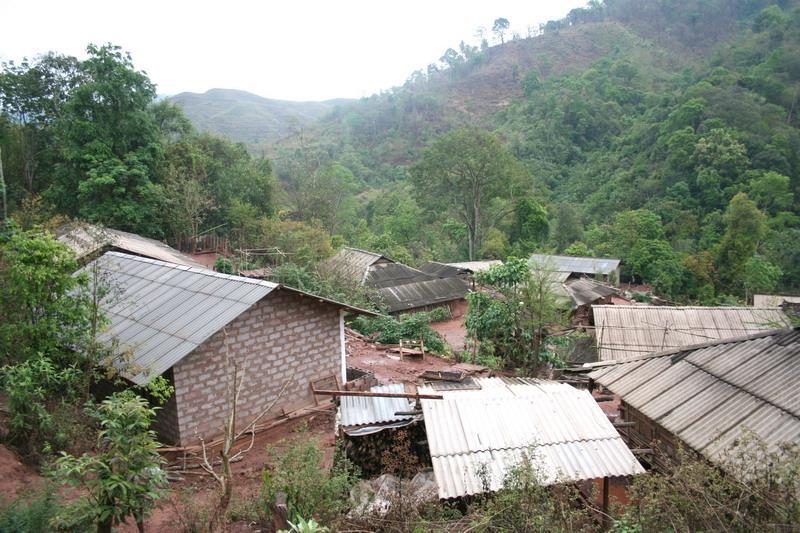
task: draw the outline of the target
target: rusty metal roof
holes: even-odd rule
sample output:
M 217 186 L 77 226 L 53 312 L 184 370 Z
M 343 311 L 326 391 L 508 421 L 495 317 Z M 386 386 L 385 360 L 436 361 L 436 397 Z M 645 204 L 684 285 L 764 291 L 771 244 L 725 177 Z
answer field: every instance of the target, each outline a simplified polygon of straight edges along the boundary
M 533 266 L 535 265 L 541 268 L 550 269 L 561 272 L 566 272 L 590 274 L 598 274 L 607 275 L 612 273 L 619 268 L 620 263 L 620 259 L 585 257 L 579 257 L 555 255 L 532 254 L 528 262 Z
M 340 418 L 339 423 L 346 428 L 381 424 L 412 419 L 414 415 L 396 415 L 397 412 L 409 412 L 413 407 L 413 403 L 406 398 L 342 396 L 339 411 Z M 386 393 L 405 393 L 405 386 L 401 383 L 397 384 L 382 385 L 370 387 L 371 392 Z
M 594 305 L 592 309 L 594 319 L 596 342 L 600 361 L 622 360 L 659 351 L 761 332 L 789 326 L 789 320 L 779 308 L 729 307 L 687 307 Z
M 435 474 L 441 499 L 454 498 L 501 489 L 508 472 L 525 457 L 531 460 L 542 483 L 549 484 L 613 476 L 624 476 L 643 473 L 643 469 L 589 392 L 555 382 L 518 378 L 475 378 L 481 390 L 455 390 L 434 392 L 444 396 L 444 400 L 422 400 L 425 424 Z M 430 387 L 421 387 L 419 392 L 434 393 Z
M 445 303 L 464 298 L 469 291 L 468 287 L 460 278 L 434 278 L 429 280 L 381 288 L 379 292 L 390 313 Z
M 71 248 L 78 259 L 91 258 L 103 251 L 114 249 L 127 253 L 191 267 L 201 268 L 205 267 L 184 254 L 162 242 L 119 230 L 103 228 L 86 223 L 80 223 L 66 227 L 64 232 L 56 238 Z
M 590 377 L 619 396 L 627 403 L 684 441 L 688 446 L 712 460 L 720 461 L 733 443 L 742 436 L 742 429 L 746 428 L 753 432 L 768 445 L 770 451 L 777 451 L 782 443 L 800 441 L 800 329 L 783 329 L 662 352 L 618 363 L 596 363 Z

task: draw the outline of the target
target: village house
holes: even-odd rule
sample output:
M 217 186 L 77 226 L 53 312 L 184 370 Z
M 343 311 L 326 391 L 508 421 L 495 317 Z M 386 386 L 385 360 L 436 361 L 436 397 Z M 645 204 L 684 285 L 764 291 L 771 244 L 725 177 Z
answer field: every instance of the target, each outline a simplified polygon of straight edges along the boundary
M 595 339 L 599 361 L 620 361 L 655 352 L 694 345 L 699 343 L 738 337 L 790 326 L 787 316 L 779 308 L 733 307 L 678 307 L 635 305 L 622 306 L 614 305 L 593 305 L 592 310 L 592 321 L 595 331 Z
M 163 376 L 175 387 L 175 393 L 159 411 L 155 426 L 163 442 L 179 445 L 196 444 L 198 435 L 207 439 L 221 434 L 229 400 L 225 390 L 230 377 L 225 354 L 240 363 L 245 375 L 238 407 L 238 421 L 243 427 L 265 409 L 286 384 L 284 393 L 266 419 L 286 414 L 316 403 L 309 384 L 319 380 L 342 383 L 346 380 L 345 313 L 374 314 L 278 284 L 116 252 L 108 252 L 85 268 L 96 268 L 109 286 L 109 293 L 100 304 L 109 324 L 98 339 L 112 346 L 121 375 L 138 386 L 157 376 Z
M 454 317 L 463 312 L 465 297 L 470 288 L 458 277 L 440 278 L 397 262 L 383 255 L 353 248 L 345 247 L 319 267 L 323 271 L 340 276 L 357 285 L 364 285 L 375 289 L 381 302 L 390 314 L 426 311 L 439 307 L 447 307 Z
M 621 262 L 619 259 L 554 255 L 538 254 L 532 254 L 529 260 L 529 265 L 533 268 L 543 269 L 566 274 L 564 281 L 570 278 L 591 276 L 599 280 L 608 282 L 614 285 L 618 285 L 620 280 L 620 266 Z
M 800 329 L 775 330 L 731 339 L 718 340 L 631 358 L 621 362 L 594 363 L 589 378 L 606 389 L 621 397 L 620 412 L 628 445 L 633 448 L 658 448 L 667 455 L 652 454 L 649 459 L 653 466 L 666 471 L 670 456 L 674 457 L 680 444 L 714 462 L 726 467 L 726 455 L 736 443 L 746 443 L 746 430 L 766 444 L 768 452 L 779 452 L 782 444 L 800 442 Z
M 65 225 L 59 231 L 56 239 L 72 249 L 80 263 L 84 264 L 98 257 L 108 251 L 117 251 L 133 255 L 159 260 L 190 267 L 205 268 L 201 264 L 184 254 L 162 242 L 135 234 L 118 230 L 100 227 L 82 222 Z

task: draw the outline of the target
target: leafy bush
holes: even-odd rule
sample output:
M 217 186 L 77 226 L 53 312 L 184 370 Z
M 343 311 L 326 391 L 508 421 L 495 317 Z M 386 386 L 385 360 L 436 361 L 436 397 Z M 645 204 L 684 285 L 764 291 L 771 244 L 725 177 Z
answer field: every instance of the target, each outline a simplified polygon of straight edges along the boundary
M 339 453 L 330 472 L 324 469 L 324 453 L 317 440 L 302 434 L 280 453 L 273 450 L 268 450 L 273 461 L 273 468 L 264 470 L 263 494 L 267 502 L 272 501 L 277 492 L 286 492 L 291 520 L 295 521 L 301 518 L 314 518 L 326 524 L 348 507 L 350 490 L 358 480 L 357 471 L 343 455 Z
M 67 520 L 83 523 L 96 523 L 99 529 L 110 529 L 111 525 L 123 523 L 132 515 L 137 523 L 141 522 L 163 492 L 166 481 L 166 473 L 160 467 L 162 460 L 157 451 L 158 444 L 155 440 L 155 433 L 149 429 L 155 413 L 142 398 L 128 390 L 111 396 L 91 413 L 101 427 L 96 454 L 86 454 L 76 457 L 63 453 L 61 458 L 57 460 L 53 475 L 64 482 L 83 489 L 87 495 L 69 506 L 64 514 Z
M 38 533 L 51 530 L 50 521 L 58 511 L 58 498 L 50 488 L 46 487 L 43 491 L 22 494 L 10 502 L 2 501 L 0 505 L 0 532 L 31 533 Z
M 442 313 L 438 311 L 432 311 L 400 315 L 399 319 L 385 315 L 377 317 L 358 317 L 351 322 L 352 327 L 364 335 L 372 336 L 377 333 L 376 341 L 385 344 L 398 344 L 401 339 L 408 340 L 423 340 L 426 350 L 443 354 L 446 350 L 446 345 L 442 338 L 430 326 L 431 322 L 441 319 Z
M 61 402 L 76 398 L 75 388 L 79 373 L 75 367 L 59 369 L 51 360 L 43 356 L 38 356 L 14 365 L 8 365 L 0 369 L 2 375 L 4 388 L 8 397 L 7 404 L 11 415 L 9 440 L 28 458 L 36 458 L 45 446 L 61 450 L 69 441 L 59 437 L 57 421 L 52 414 L 60 403 L 53 404 L 53 398 L 60 398 Z

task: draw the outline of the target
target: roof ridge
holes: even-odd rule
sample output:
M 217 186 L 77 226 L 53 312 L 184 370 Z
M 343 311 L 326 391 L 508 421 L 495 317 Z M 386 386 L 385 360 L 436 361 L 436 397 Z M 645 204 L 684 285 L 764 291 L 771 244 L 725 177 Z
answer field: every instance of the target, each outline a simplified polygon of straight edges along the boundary
M 772 311 L 781 309 L 777 306 L 767 307 L 757 307 L 740 305 L 738 306 L 668 306 L 646 305 L 634 305 L 622 306 L 610 304 L 597 304 L 592 306 L 594 308 L 613 308 L 623 310 L 639 310 L 643 309 L 652 310 L 715 310 L 719 309 L 730 310 L 747 310 L 756 311 L 767 310 Z
M 270 288 L 274 289 L 280 287 L 277 283 L 218 272 L 208 269 L 187 266 L 155 259 L 113 251 L 108 251 L 104 255 L 110 255 L 157 265 L 178 270 L 186 271 L 201 275 L 212 277 L 219 279 L 226 279 Z
M 740 343 L 761 338 L 783 334 L 787 334 L 795 331 L 800 331 L 800 327 L 791 327 L 787 328 L 780 328 L 756 333 L 752 334 L 715 340 L 646 354 L 633 357 L 618 361 L 601 361 L 593 363 L 583 363 L 585 368 L 597 369 L 602 368 L 650 359 L 680 354 L 720 345 Z
M 621 261 L 621 259 L 608 257 L 601 257 L 579 256 L 574 256 L 558 254 L 545 254 L 533 253 L 530 257 L 536 256 L 549 257 L 558 257 L 579 259 L 602 260 L 617 261 Z

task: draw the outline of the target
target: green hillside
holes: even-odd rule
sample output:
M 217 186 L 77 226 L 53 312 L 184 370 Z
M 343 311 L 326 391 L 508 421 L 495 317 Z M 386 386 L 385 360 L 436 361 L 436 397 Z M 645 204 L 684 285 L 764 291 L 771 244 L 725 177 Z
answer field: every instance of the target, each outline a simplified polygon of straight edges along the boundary
M 225 136 L 233 140 L 252 146 L 262 143 L 272 143 L 294 132 L 299 128 L 307 126 L 321 117 L 336 105 L 348 100 L 335 100 L 323 102 L 296 102 L 264 98 L 245 91 L 226 89 L 211 89 L 202 94 L 186 92 L 171 96 L 168 100 L 180 106 L 198 130 L 207 131 Z

